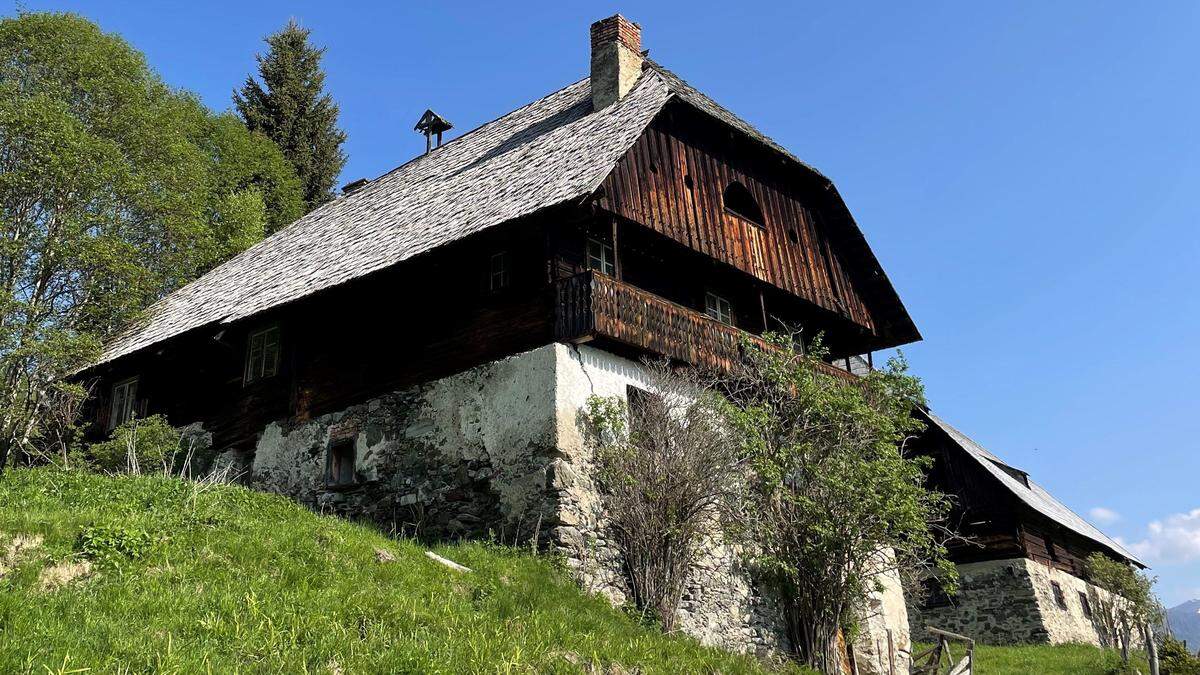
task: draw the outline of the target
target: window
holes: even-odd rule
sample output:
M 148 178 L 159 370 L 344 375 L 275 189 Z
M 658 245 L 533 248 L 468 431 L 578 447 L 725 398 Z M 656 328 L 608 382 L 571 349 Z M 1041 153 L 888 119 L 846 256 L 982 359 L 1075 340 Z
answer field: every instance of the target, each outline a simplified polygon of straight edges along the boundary
M 629 418 L 629 430 L 632 437 L 645 437 L 663 429 L 662 421 L 667 417 L 669 412 L 666 408 L 665 402 L 661 396 L 631 385 L 627 385 L 626 390 Z
M 765 227 L 765 221 L 762 211 L 754 197 L 748 188 L 739 182 L 733 181 L 726 189 L 723 196 L 725 209 L 735 215 L 751 222 L 760 227 Z
M 924 600 L 922 608 L 931 609 L 950 606 L 952 601 L 939 580 L 931 577 L 922 581 L 923 595 Z
M 1067 606 L 1064 593 L 1059 583 L 1051 581 L 1051 585 L 1055 601 L 1060 609 L 1066 610 Z
M 250 334 L 248 341 L 244 383 L 249 383 L 276 375 L 278 371 L 280 351 L 279 327 L 272 327 Z
M 603 241 L 596 239 L 589 239 L 587 243 L 587 268 L 599 271 L 607 275 L 615 276 L 615 257 L 613 249 L 611 245 Z
M 733 325 L 732 305 L 728 300 L 713 293 L 709 292 L 705 294 L 705 314 L 714 319 L 726 325 Z
M 1085 618 L 1092 618 L 1092 612 L 1087 594 L 1082 591 L 1078 592 L 1081 607 Z
M 356 457 L 355 446 L 353 438 L 348 438 L 332 443 L 328 450 L 326 470 L 326 484 L 330 487 L 344 487 L 356 485 Z
M 136 412 L 137 378 L 133 377 L 114 384 L 112 389 L 110 417 L 108 421 L 108 426 L 110 430 L 133 418 Z
M 1044 540 L 1045 545 L 1050 561 L 1060 561 L 1056 550 L 1056 546 L 1054 540 L 1049 537 L 1045 537 Z
M 497 292 L 508 287 L 509 283 L 509 260 L 507 252 L 500 252 L 491 256 L 489 267 L 489 280 L 488 287 L 490 292 Z

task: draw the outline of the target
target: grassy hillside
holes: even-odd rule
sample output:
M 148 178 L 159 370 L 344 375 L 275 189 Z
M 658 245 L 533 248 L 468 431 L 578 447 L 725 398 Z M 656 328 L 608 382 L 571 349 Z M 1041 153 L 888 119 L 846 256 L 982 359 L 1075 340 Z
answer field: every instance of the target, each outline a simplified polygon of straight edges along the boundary
M 231 487 L 202 488 L 192 483 L 149 477 L 108 478 L 86 473 L 15 469 L 0 477 L 0 673 L 128 672 L 532 672 L 760 672 L 762 667 L 752 660 L 701 647 L 687 639 L 666 637 L 578 590 L 549 560 L 495 546 L 469 544 L 436 549 L 439 554 L 475 569 L 459 574 L 426 558 L 423 546 L 388 539 L 368 528 L 312 513 L 282 498 Z
M 985 675 L 1026 675 L 1034 673 L 1041 675 L 1114 675 L 1123 672 L 1119 652 L 1086 645 L 980 646 L 975 647 L 975 664 L 978 672 Z M 1131 658 L 1131 666 L 1142 673 L 1149 673 L 1148 663 L 1140 652 Z M 961 650 L 956 644 L 953 648 L 953 654 L 961 656 Z M 930 645 L 918 645 L 917 650 L 924 649 Z

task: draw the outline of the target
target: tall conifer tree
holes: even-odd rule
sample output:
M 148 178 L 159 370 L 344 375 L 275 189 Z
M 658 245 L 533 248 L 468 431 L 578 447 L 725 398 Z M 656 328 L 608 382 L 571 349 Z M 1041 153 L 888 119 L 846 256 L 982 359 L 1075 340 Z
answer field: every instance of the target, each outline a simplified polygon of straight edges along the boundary
M 325 75 L 319 66 L 325 50 L 309 44 L 310 30 L 302 27 L 293 19 L 282 30 L 267 37 L 268 54 L 256 56 L 261 84 L 251 74 L 240 91 L 234 91 L 234 103 L 243 120 L 252 131 L 260 131 L 275 142 L 295 168 L 301 182 L 307 211 L 333 199 L 335 182 L 347 159 L 341 148 L 347 136 L 337 125 L 339 108 L 330 95 L 323 91 Z

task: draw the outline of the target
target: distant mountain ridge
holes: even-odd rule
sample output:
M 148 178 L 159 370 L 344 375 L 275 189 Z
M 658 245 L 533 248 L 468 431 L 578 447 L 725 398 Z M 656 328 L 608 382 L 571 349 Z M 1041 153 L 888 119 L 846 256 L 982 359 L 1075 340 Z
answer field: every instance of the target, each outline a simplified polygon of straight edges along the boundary
M 1200 599 L 1194 599 L 1167 610 L 1168 622 L 1176 638 L 1187 642 L 1189 650 L 1194 652 L 1200 649 Z

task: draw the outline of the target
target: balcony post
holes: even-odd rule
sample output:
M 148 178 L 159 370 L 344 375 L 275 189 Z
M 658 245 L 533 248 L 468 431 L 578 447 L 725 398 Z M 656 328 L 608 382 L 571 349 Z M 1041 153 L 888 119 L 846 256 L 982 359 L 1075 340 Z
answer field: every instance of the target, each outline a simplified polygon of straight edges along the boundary
M 614 215 L 610 216 L 611 226 L 611 238 L 614 261 L 614 278 L 619 281 L 623 279 L 622 268 L 622 258 L 620 251 L 618 236 L 619 228 L 618 218 Z

